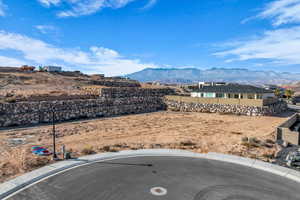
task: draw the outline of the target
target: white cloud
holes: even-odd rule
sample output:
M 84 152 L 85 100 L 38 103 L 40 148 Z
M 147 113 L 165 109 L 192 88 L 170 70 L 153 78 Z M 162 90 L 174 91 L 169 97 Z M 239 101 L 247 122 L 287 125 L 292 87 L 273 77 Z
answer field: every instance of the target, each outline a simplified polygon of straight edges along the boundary
M 61 18 L 70 17 L 76 17 L 93 14 L 103 9 L 103 8 L 107 8 L 118 9 L 124 7 L 128 4 L 134 1 L 139 1 L 137 0 L 38 0 L 41 4 L 47 7 L 54 6 L 58 7 L 60 4 L 64 3 L 69 6 L 69 9 L 60 11 L 57 14 L 58 17 L 63 17 Z M 150 0 L 144 8 L 149 8 L 153 6 L 156 2 L 158 0 Z
M 0 0 L 0 16 L 5 16 L 6 14 L 5 13 L 6 8 L 7 10 L 7 6 L 2 2 L 4 1 Z
M 88 15 L 92 14 L 105 7 L 105 0 L 94 1 L 92 0 L 87 0 L 85 1 L 77 1 L 73 3 L 71 3 L 71 10 L 63 11 L 59 12 L 57 15 L 60 17 L 76 17 L 84 15 Z
M 263 10 L 257 15 L 244 20 L 243 23 L 254 18 L 267 19 L 272 20 L 272 25 L 276 27 L 275 29 L 263 32 L 262 34 L 245 40 L 236 40 L 230 43 L 224 44 L 227 49 L 216 53 L 213 55 L 226 57 L 225 62 L 242 61 L 256 59 L 265 59 L 274 64 L 289 65 L 300 64 L 300 26 L 297 24 L 300 23 L 300 0 L 275 0 L 265 6 Z M 279 25 L 288 25 L 289 28 L 278 28 Z
M 0 56 L 0 66 L 15 67 L 20 66 L 24 64 L 27 64 L 25 63 L 27 62 L 23 61 L 13 58 L 2 56 Z
M 44 34 L 47 34 L 48 32 L 52 32 L 57 30 L 58 29 L 54 26 L 50 25 L 36 25 L 35 28 L 39 31 Z
M 60 4 L 61 2 L 61 0 L 37 0 L 43 5 L 49 7 L 49 6 L 54 5 L 55 6 Z
M 146 10 L 151 8 L 156 4 L 158 0 L 149 0 L 147 4 L 142 8 L 142 10 Z
M 283 64 L 300 64 L 300 26 L 290 28 L 273 30 L 264 32 L 262 36 L 247 40 L 240 41 L 236 41 L 228 45 L 229 49 L 227 50 L 215 53 L 215 56 L 232 57 L 226 61 L 230 62 L 238 60 L 243 61 L 253 59 L 267 59 L 276 63 Z
M 299 23 L 300 21 L 300 0 L 277 0 L 267 4 L 267 5 L 263 11 L 258 15 L 258 17 L 263 18 L 268 18 L 273 19 L 273 22 L 272 22 L 274 26 L 278 26 L 283 24 L 294 23 Z
M 84 51 L 76 49 L 69 49 L 59 48 L 52 45 L 39 40 L 22 35 L 0 31 L 0 50 L 13 50 L 22 53 L 25 60 L 32 63 L 47 65 L 48 64 L 59 63 L 59 64 L 82 69 L 82 71 L 87 72 L 98 72 L 105 73 L 108 75 L 118 75 L 130 73 L 149 67 L 157 67 L 153 64 L 145 64 L 136 59 L 134 60 L 125 58 L 115 51 L 107 48 L 94 46 L 89 49 L 88 51 Z

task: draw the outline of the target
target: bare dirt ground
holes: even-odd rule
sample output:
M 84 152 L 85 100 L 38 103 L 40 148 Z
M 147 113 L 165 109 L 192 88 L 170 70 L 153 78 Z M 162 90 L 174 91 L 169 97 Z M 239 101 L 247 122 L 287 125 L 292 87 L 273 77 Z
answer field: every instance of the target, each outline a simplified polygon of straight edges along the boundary
M 94 75 L 87 75 L 79 73 L 71 72 L 52 73 L 44 72 L 33 72 L 29 73 L 23 72 L 1 72 L 1 66 L 0 69 L 0 102 L 15 102 L 15 100 L 21 101 L 28 100 L 36 99 L 39 97 L 46 101 L 49 97 L 53 97 L 57 99 L 65 98 L 69 96 L 78 98 L 82 98 L 82 96 L 86 95 L 86 91 L 81 88 L 86 86 L 99 88 L 107 86 L 99 85 L 99 84 L 105 82 L 109 83 L 118 82 L 134 82 L 136 81 L 117 78 L 105 77 L 105 78 Z M 142 87 L 149 88 L 160 88 L 163 86 L 154 86 L 146 84 L 142 84 Z
M 108 151 L 117 151 L 127 149 L 162 148 L 169 148 L 184 149 L 200 153 L 213 152 L 232 154 L 261 159 L 267 161 L 272 161 L 277 150 L 278 150 L 274 142 L 275 127 L 281 123 L 287 118 L 281 117 L 254 117 L 200 113 L 155 112 L 154 113 L 124 116 L 112 118 L 106 118 L 87 121 L 60 124 L 56 126 L 58 149 L 64 143 L 68 151 L 71 151 L 73 156 L 77 156 Z M 27 172 L 52 162 L 50 157 L 38 157 L 31 154 L 30 149 L 32 145 L 42 145 L 47 147 L 51 150 L 52 126 L 41 126 L 19 130 L 4 130 L 0 132 L 0 183 L 23 173 Z

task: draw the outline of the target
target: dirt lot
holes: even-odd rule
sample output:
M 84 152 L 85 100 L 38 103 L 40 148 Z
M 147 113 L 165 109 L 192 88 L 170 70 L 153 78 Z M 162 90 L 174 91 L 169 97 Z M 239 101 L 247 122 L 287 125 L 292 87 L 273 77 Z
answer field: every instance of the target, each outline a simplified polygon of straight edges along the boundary
M 274 142 L 275 127 L 287 118 L 281 117 L 254 117 L 200 113 L 156 112 L 158 113 L 143 114 L 101 119 L 80 122 L 66 123 L 57 125 L 57 135 L 58 149 L 64 143 L 68 151 L 71 151 L 73 156 L 77 156 L 108 151 L 117 151 L 125 149 L 160 148 L 168 148 L 185 149 L 200 153 L 211 152 L 216 152 L 240 155 L 253 158 L 258 158 L 267 161 L 272 161 L 277 150 L 278 150 Z M 47 147 L 51 150 L 51 141 L 52 126 L 43 126 L 19 130 L 0 131 L 0 182 L 4 181 L 31 170 L 42 166 L 50 162 L 50 158 L 33 156 L 30 152 L 31 145 L 43 145 Z

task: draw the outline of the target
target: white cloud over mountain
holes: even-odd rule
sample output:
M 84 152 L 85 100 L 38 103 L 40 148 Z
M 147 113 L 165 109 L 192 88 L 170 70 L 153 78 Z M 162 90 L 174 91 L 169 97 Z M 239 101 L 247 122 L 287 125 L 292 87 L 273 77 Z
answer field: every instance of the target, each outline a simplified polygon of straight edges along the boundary
M 93 14 L 103 9 L 103 8 L 107 8 L 118 9 L 124 7 L 128 4 L 132 2 L 138 0 L 38 0 L 41 4 L 47 7 L 49 7 L 53 6 L 58 7 L 63 4 L 63 3 L 68 5 L 70 9 L 59 11 L 57 14 L 58 17 L 76 17 Z M 149 0 L 148 4 L 144 7 L 152 7 L 156 2 L 156 0 Z
M 83 51 L 79 49 L 66 49 L 60 48 L 39 40 L 18 34 L 0 31 L 0 50 L 12 50 L 22 54 L 23 56 L 22 60 L 26 61 L 29 63 L 46 65 L 49 64 L 58 64 L 67 66 L 71 68 L 75 67 L 87 73 L 97 73 L 101 72 L 111 76 L 116 75 L 126 74 L 141 70 L 148 67 L 157 67 L 153 64 L 147 64 L 143 63 L 139 60 L 128 59 L 121 56 L 118 52 L 108 48 L 93 46 L 87 51 Z M 14 59 L 9 60 L 10 58 L 6 57 L 2 57 L 3 61 L 5 59 L 11 63 L 16 62 L 12 65 L 18 65 L 25 62 Z
M 227 57 L 226 62 L 251 60 L 252 59 L 265 59 L 275 64 L 287 65 L 300 64 L 300 26 L 297 24 L 300 23 L 300 0 L 275 0 L 265 6 L 263 10 L 255 17 L 266 19 L 270 19 L 275 29 L 265 31 L 261 34 L 247 38 L 249 39 L 241 40 L 235 40 L 229 43 L 223 44 L 227 49 L 213 54 L 217 56 Z M 277 27 L 279 26 L 286 25 L 290 25 L 286 28 Z

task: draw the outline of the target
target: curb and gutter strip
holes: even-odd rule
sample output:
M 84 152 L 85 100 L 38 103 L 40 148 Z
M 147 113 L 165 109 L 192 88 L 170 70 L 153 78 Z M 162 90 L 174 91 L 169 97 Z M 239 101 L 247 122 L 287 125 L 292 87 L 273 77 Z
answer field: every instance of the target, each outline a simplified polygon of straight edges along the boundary
M 148 150 L 135 150 L 122 151 L 115 153 L 105 153 L 86 156 L 75 159 L 63 161 L 58 162 L 38 169 L 20 176 L 4 183 L 0 184 L 0 199 L 6 199 L 12 196 L 16 193 L 29 187 L 41 181 L 50 177 L 71 169 L 92 163 L 110 160 L 133 157 L 158 156 L 164 156 L 185 157 L 205 159 L 220 161 L 225 162 L 232 163 L 261 170 L 284 177 L 297 182 L 300 183 L 300 171 L 298 171 L 269 163 L 261 161 L 237 156 L 214 153 L 200 154 L 187 151 L 180 150 L 160 149 L 150 149 Z

